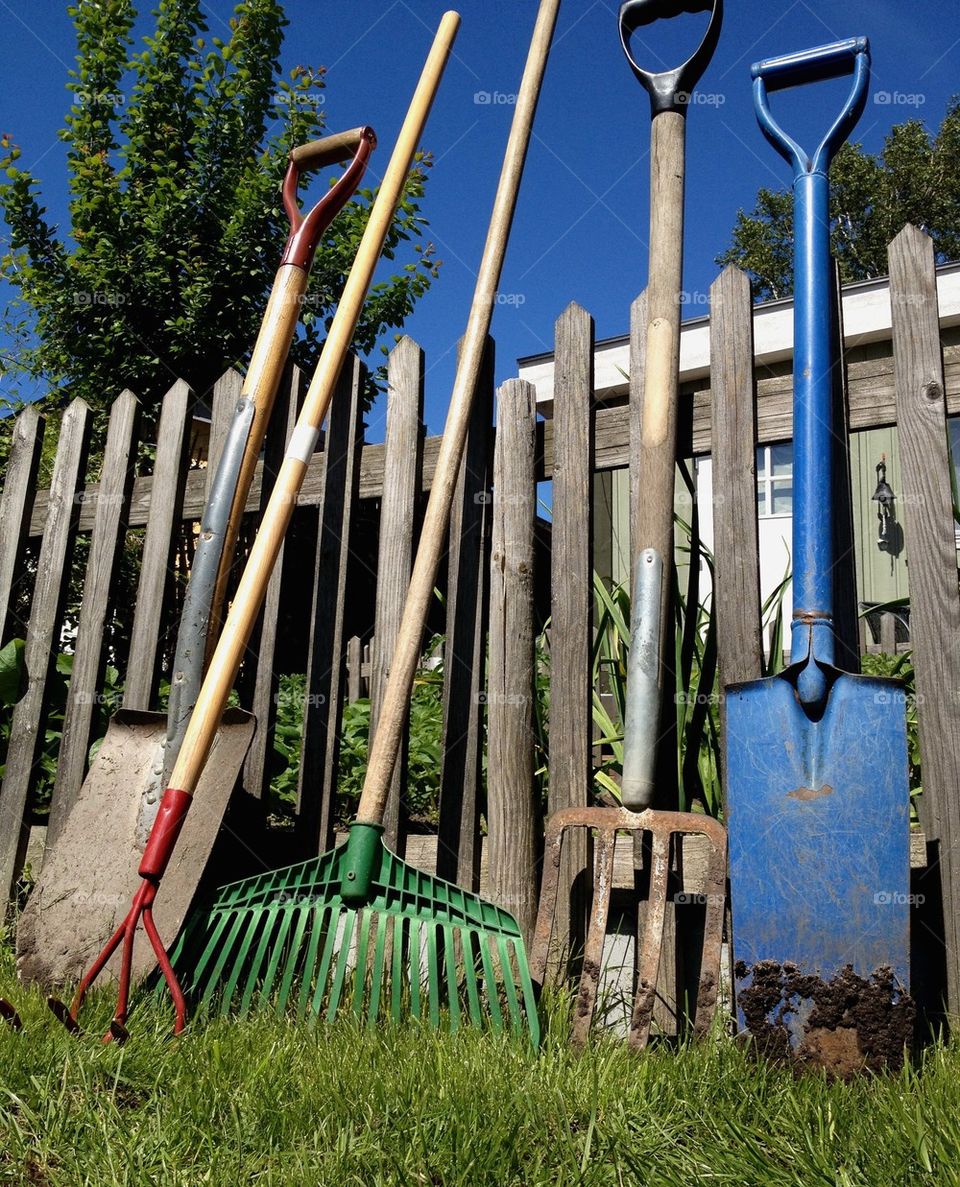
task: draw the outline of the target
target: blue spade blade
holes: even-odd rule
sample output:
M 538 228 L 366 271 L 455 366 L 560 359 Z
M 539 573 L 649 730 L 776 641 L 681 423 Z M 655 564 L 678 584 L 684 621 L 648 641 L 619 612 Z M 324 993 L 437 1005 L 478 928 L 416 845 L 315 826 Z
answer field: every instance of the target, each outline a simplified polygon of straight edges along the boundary
M 850 974 L 868 983 L 877 977 L 893 987 L 894 1002 L 907 993 L 909 960 L 909 810 L 905 694 L 897 681 L 854 676 L 827 669 L 830 690 L 819 719 L 813 719 L 799 702 L 794 683 L 803 664 L 775 677 L 734 686 L 727 689 L 728 825 L 738 1008 L 741 1026 L 754 1032 L 772 1023 L 786 1030 L 794 1049 L 803 1043 L 815 996 L 797 977 L 813 977 L 829 985 Z M 783 993 L 772 994 L 750 1013 L 748 989 L 758 984 L 757 965 L 766 973 L 768 990 L 775 965 Z

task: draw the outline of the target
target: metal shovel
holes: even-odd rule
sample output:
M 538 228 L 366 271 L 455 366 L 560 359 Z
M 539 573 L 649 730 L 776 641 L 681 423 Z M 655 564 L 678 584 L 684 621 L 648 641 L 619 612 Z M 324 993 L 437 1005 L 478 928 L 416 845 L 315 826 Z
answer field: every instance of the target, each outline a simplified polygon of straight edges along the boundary
M 581 1048 L 587 1041 L 600 986 L 604 941 L 612 891 L 616 834 L 627 832 L 645 840 L 649 883 L 645 924 L 637 934 L 636 991 L 629 1029 L 629 1045 L 640 1049 L 648 1042 L 661 955 L 672 836 L 699 834 L 705 837 L 709 854 L 704 888 L 706 911 L 695 1028 L 698 1034 L 708 1029 L 717 1000 L 725 891 L 725 833 L 717 822 L 701 815 L 652 810 L 668 616 L 667 583 L 663 579 L 664 557 L 672 562 L 682 274 L 685 118 L 692 91 L 709 62 L 719 39 L 723 0 L 626 0 L 620 8 L 620 37 L 631 68 L 650 96 L 652 117 L 651 200 L 643 418 L 638 462 L 644 488 L 635 526 L 635 578 L 621 792 L 623 808 L 575 808 L 560 810 L 547 823 L 541 899 L 531 957 L 532 979 L 542 987 L 546 975 L 559 896 L 562 845 L 572 829 L 588 830 L 594 849 L 593 900 L 572 1031 L 573 1044 Z M 677 69 L 655 73 L 639 68 L 630 51 L 631 33 L 659 19 L 703 11 L 712 14 L 701 44 L 691 57 Z
M 16 931 L 19 978 L 52 987 L 77 980 L 116 928 L 139 882 L 136 871 L 199 693 L 211 624 L 217 613 L 218 578 L 229 562 L 281 375 L 297 323 L 310 268 L 320 236 L 358 187 L 376 139 L 370 128 L 360 128 L 298 147 L 292 151 L 284 185 L 284 203 L 292 225 L 240 398 L 237 404 L 204 511 L 179 628 L 167 715 L 122 709 L 111 721 L 96 758 L 65 820 L 48 848 L 39 877 Z M 179 930 L 209 856 L 256 726 L 251 714 L 231 709 L 225 714 L 200 785 L 203 808 L 193 814 L 181 840 L 157 917 L 170 935 Z M 298 183 L 304 172 L 352 159 L 342 177 L 304 217 L 297 206 Z M 154 960 L 139 950 L 134 956 L 130 975 L 135 982 L 153 970 Z
M 832 513 L 834 504 L 832 404 L 831 283 L 828 169 L 830 162 L 864 109 L 869 79 L 869 43 L 862 37 L 759 63 L 752 70 L 757 117 L 768 140 L 793 167 L 795 210 L 794 505 L 793 530 L 794 599 L 791 666 L 775 677 L 731 686 L 726 691 L 727 817 L 729 832 L 737 1006 L 740 1023 L 764 1052 L 822 1065 L 839 1074 L 899 1063 L 912 1029 L 912 1007 L 908 998 L 909 798 L 905 700 L 900 682 L 850 675 L 834 666 Z M 766 92 L 853 73 L 853 85 L 845 104 L 815 152 L 809 156 L 773 119 Z

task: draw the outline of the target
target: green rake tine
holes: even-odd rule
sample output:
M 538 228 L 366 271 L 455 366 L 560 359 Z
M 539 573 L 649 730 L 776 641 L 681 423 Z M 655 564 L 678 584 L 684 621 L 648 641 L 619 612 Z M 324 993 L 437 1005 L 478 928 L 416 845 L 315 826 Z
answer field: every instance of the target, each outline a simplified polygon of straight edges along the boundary
M 419 1021 L 421 1017 L 421 985 L 422 979 L 420 950 L 422 935 L 422 924 L 416 920 L 411 920 L 409 929 L 410 945 L 409 966 L 410 970 L 411 998 L 411 1016 Z
M 300 950 L 300 942 L 308 915 L 310 910 L 309 906 L 299 905 L 295 908 L 294 925 L 292 932 L 289 925 L 283 926 L 277 937 L 278 941 L 285 936 L 284 943 L 275 943 L 273 953 L 260 988 L 260 997 L 263 1002 L 269 1002 L 276 979 L 282 964 L 285 969 L 297 966 Z M 277 1010 L 282 1011 L 283 1005 L 277 1002 Z
M 372 919 L 372 912 L 365 908 L 361 914 L 355 970 L 355 979 L 353 1001 L 353 1011 L 358 1020 L 362 1015 L 366 984 L 366 977 L 367 957 L 369 945 L 369 936 Z
M 273 905 L 266 913 L 259 943 L 251 964 L 249 968 L 238 1009 L 239 1016 L 244 1017 L 249 1011 L 250 1005 L 259 977 L 259 971 L 264 961 L 268 956 L 274 971 L 283 951 L 282 945 L 270 942 L 273 937 L 278 914 L 281 909 L 280 905 Z M 263 996 L 266 998 L 268 990 L 264 988 Z
M 514 982 L 513 967 L 510 960 L 510 954 L 506 941 L 501 935 L 497 939 L 503 974 L 503 981 L 511 1018 L 513 1022 L 514 1030 L 518 1033 L 522 1032 L 522 1016 Z
M 279 1014 L 285 1011 L 294 976 L 300 961 L 301 945 L 307 924 L 314 912 L 313 905 L 305 905 L 298 911 L 296 928 L 290 944 L 277 998 L 276 1007 Z M 269 993 L 272 988 L 273 978 L 279 967 L 279 962 L 272 969 L 264 988 L 264 998 L 268 997 Z
M 356 910 L 348 909 L 344 916 L 343 925 L 343 933 L 340 950 L 337 959 L 337 964 L 334 983 L 331 992 L 326 1013 L 326 1021 L 333 1022 L 337 1012 L 349 961 L 350 950 L 357 914 Z M 317 993 L 322 1001 L 322 986 L 318 986 Z M 318 1013 L 320 1001 L 315 998 Z
M 490 1009 L 492 1027 L 497 1032 L 501 1032 L 503 1028 L 503 1020 L 497 988 L 497 981 L 494 971 L 490 950 L 491 937 L 479 937 L 481 960 L 483 965 L 486 995 Z
M 376 1023 L 380 1005 L 381 987 L 382 978 L 386 961 L 386 953 L 385 949 L 388 915 L 382 911 L 377 918 L 377 932 L 374 953 L 374 960 L 371 978 L 369 1013 L 369 1026 L 372 1030 Z
M 429 1011 L 430 1022 L 435 1028 L 439 1028 L 440 1020 L 439 952 L 437 942 L 438 925 L 430 923 L 427 926 L 428 993 Z
M 471 1018 L 477 1023 L 481 1023 L 483 1017 L 480 1002 L 476 975 L 475 934 L 469 928 L 460 928 L 460 934 L 463 957 L 464 974 L 470 1014 Z
M 250 968 L 247 958 L 252 946 L 253 939 L 259 929 L 261 943 L 258 951 L 266 946 L 272 936 L 272 916 L 269 910 L 266 917 L 260 916 L 259 925 L 240 947 L 232 966 L 229 978 L 224 988 L 224 1004 L 232 1002 L 238 985 L 245 970 L 249 970 L 248 975 L 248 980 L 255 980 L 257 967 Z M 255 914 L 254 921 L 258 920 Z
M 391 1016 L 395 1023 L 402 1019 L 403 996 L 404 926 L 403 916 L 397 915 L 394 920 L 394 928 L 392 962 L 391 995 Z
M 442 930 L 444 939 L 444 946 L 447 982 L 449 994 L 450 1032 L 455 1034 L 460 1024 L 460 1014 L 459 991 L 457 980 L 457 969 L 453 929 L 446 925 Z
M 201 1006 L 206 1005 L 216 983 L 217 978 L 237 932 L 242 924 L 242 919 L 225 912 L 216 920 L 212 929 L 204 929 L 206 936 L 200 959 L 194 971 L 193 980 L 194 987 L 204 983 L 206 987 L 202 996 Z M 207 966 L 212 960 L 215 965 L 218 975 L 207 978 L 204 976 Z M 229 941 L 225 944 L 222 939 L 223 933 L 229 931 Z M 215 958 L 219 955 L 221 960 L 220 964 L 216 965 Z
M 248 912 L 238 912 L 230 929 L 226 939 L 218 948 L 214 948 L 214 941 L 208 942 L 207 951 L 211 956 L 216 955 L 212 973 L 207 981 L 201 1001 L 201 1008 L 208 1005 L 220 983 L 222 974 L 235 949 L 238 938 L 244 935 L 248 924 Z M 228 1012 L 229 998 L 224 988 L 222 995 L 222 1013 Z M 241 943 L 236 960 L 242 960 L 245 945 Z
M 314 997 L 309 1007 L 310 1014 L 315 1017 L 319 1014 L 329 971 L 333 957 L 339 925 L 340 904 L 333 904 L 328 908 L 324 908 L 322 914 L 329 917 L 324 919 L 323 928 L 317 928 L 315 947 L 319 945 L 320 936 L 325 932 L 325 941 L 315 986 L 305 977 L 301 990 L 301 1006 L 298 1012 L 302 1018 L 308 1009 L 308 1002 L 312 989 Z

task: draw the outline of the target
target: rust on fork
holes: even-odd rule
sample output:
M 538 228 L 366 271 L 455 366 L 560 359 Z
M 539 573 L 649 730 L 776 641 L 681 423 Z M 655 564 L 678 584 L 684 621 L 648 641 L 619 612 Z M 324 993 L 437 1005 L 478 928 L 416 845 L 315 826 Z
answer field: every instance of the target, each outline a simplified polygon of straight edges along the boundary
M 541 989 L 546 976 L 559 898 L 560 858 L 565 834 L 574 829 L 588 829 L 592 833 L 594 849 L 593 901 L 571 1033 L 571 1045 L 582 1051 L 588 1040 L 602 975 L 603 949 L 613 888 L 615 846 L 617 833 L 639 833 L 649 835 L 651 864 L 646 916 L 637 959 L 637 986 L 629 1027 L 628 1043 L 632 1050 L 641 1050 L 648 1044 L 660 965 L 670 872 L 670 848 L 672 836 L 704 835 L 710 850 L 701 896 L 705 904 L 704 931 L 694 1026 L 696 1038 L 708 1033 L 717 1005 L 726 885 L 726 831 L 717 821 L 699 814 L 646 810 L 636 814 L 620 807 L 566 808 L 554 814 L 546 826 L 543 884 L 530 964 L 533 981 Z

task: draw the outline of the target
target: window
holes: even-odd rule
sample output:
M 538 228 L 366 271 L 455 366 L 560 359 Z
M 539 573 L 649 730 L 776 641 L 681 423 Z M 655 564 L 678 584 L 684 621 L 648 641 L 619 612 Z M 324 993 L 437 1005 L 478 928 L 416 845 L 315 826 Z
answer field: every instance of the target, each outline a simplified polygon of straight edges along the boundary
M 776 445 L 759 447 L 757 451 L 758 513 L 760 519 L 792 514 L 793 486 L 792 442 Z

